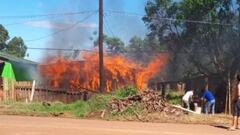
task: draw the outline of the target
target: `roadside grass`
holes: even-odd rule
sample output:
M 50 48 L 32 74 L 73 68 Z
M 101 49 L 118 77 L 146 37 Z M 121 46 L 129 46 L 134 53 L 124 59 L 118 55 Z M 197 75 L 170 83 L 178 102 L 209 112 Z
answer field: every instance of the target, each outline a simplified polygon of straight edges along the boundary
M 126 87 L 117 90 L 112 93 L 101 95 L 103 94 L 97 94 L 92 97 L 87 101 L 80 100 L 70 104 L 66 104 L 59 102 L 54 102 L 50 103 L 50 105 L 39 102 L 26 103 L 22 102 L 18 102 L 10 101 L 0 102 L 0 114 L 24 115 L 31 116 L 55 116 L 77 118 L 99 118 L 104 109 L 106 108 L 109 101 L 114 98 L 121 99 L 128 96 L 136 94 L 136 89 L 132 87 Z M 146 112 L 140 104 L 137 103 L 129 107 L 121 112 L 116 113 L 106 112 L 103 119 L 108 120 L 134 121 L 153 122 L 183 123 L 200 124 L 220 124 L 218 123 L 226 124 L 231 121 L 231 117 L 228 115 L 223 115 L 223 114 L 211 116 L 212 115 L 193 115 L 189 114 L 178 116 L 179 117 L 173 116 L 168 116 L 163 113 L 158 112 L 154 113 L 150 113 Z M 176 93 L 172 92 L 167 94 L 167 100 L 174 104 L 179 104 L 181 100 L 181 93 Z
M 29 103 L 19 102 L 10 101 L 0 102 L 0 114 L 14 114 L 19 115 L 50 116 L 60 116 L 58 115 L 69 117 L 78 117 L 82 118 L 86 117 L 89 113 L 94 112 L 100 112 L 104 110 L 106 108 L 107 104 L 111 99 L 116 98 L 122 98 L 126 97 L 130 95 L 136 94 L 136 89 L 133 87 L 129 86 L 119 89 L 115 90 L 112 94 L 107 94 L 101 95 L 103 94 L 97 94 L 92 97 L 87 101 L 79 100 L 75 102 L 69 104 L 65 104 L 60 102 L 55 102 L 47 104 L 46 104 L 39 102 L 33 102 Z

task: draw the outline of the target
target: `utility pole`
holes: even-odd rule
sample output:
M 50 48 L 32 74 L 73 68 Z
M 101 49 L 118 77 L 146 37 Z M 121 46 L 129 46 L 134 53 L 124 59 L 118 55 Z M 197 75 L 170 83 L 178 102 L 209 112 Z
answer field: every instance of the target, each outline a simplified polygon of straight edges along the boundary
M 103 93 L 104 93 L 105 86 L 104 85 L 104 67 L 103 52 L 103 0 L 99 0 L 99 72 L 100 88 L 100 92 Z

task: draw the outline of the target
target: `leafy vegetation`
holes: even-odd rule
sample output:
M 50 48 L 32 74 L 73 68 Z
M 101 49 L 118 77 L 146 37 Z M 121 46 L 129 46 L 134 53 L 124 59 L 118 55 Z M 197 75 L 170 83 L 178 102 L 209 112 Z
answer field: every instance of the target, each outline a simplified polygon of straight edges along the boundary
M 124 98 L 129 96 L 134 95 L 137 93 L 137 89 L 135 87 L 131 86 L 126 86 L 128 87 L 125 87 L 118 89 L 113 92 L 113 95 L 118 98 Z
M 9 41 L 8 41 L 10 37 L 9 38 L 9 34 L 7 30 L 8 29 L 5 29 L 3 25 L 0 24 L 0 50 L 7 53 L 17 57 L 21 57 L 22 58 L 26 55 L 27 47 L 24 42 L 22 38 L 20 37 L 14 37 Z
M 166 99 L 171 103 L 176 105 L 179 104 L 181 105 L 183 93 L 179 92 L 172 91 L 170 92 L 166 95 Z
M 89 113 L 94 112 L 99 112 L 105 109 L 109 100 L 113 99 L 114 98 L 123 98 L 132 95 L 136 94 L 137 90 L 133 87 L 126 87 L 117 90 L 112 93 L 114 94 L 107 94 L 103 95 L 101 94 L 97 94 L 92 97 L 88 101 L 84 101 L 80 100 L 70 104 L 66 104 L 59 102 L 51 103 L 50 105 L 46 105 L 43 103 L 39 103 L 35 102 L 31 103 L 26 103 L 10 101 L 2 102 L 0 105 L 7 106 L 6 108 L 8 108 L 15 114 L 36 115 L 46 116 L 50 115 L 63 113 L 64 114 L 68 114 L 74 117 L 86 117 Z
M 106 106 L 109 101 L 110 100 L 117 97 L 120 98 L 120 97 L 130 95 L 124 93 L 131 93 L 134 89 L 135 88 L 128 87 L 122 90 L 124 94 L 118 94 L 122 92 L 117 92 L 113 94 L 97 95 L 93 96 L 90 100 L 86 101 L 77 101 L 70 104 L 66 104 L 59 102 L 52 103 L 49 105 L 41 103 L 27 103 L 10 101 L 0 102 L 0 114 L 13 114 L 18 115 L 41 116 L 58 116 L 65 117 L 84 118 L 88 117 L 92 112 L 95 116 L 94 112 L 101 112 Z M 106 113 L 104 119 L 109 120 L 125 120 L 129 121 L 129 120 L 133 121 L 158 122 L 171 122 L 194 123 L 204 123 L 202 124 L 211 123 L 219 123 L 219 121 L 227 123 L 230 119 L 230 117 L 218 115 L 214 117 L 189 115 L 187 116 L 178 117 L 172 116 L 166 117 L 166 115 L 161 114 L 157 113 L 149 114 L 144 108 L 142 105 L 137 103 L 125 109 L 121 112 L 115 113 Z M 170 102 L 178 101 L 178 97 L 182 94 L 175 92 L 169 92 L 167 97 Z

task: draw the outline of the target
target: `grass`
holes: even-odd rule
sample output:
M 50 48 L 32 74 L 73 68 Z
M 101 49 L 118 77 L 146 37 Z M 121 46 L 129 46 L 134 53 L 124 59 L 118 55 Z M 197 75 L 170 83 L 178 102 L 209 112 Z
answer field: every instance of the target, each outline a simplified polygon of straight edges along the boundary
M 71 116 L 72 117 L 85 117 L 90 110 L 90 107 L 87 102 L 83 101 L 78 101 L 71 104 L 57 103 L 51 103 L 51 105 L 49 106 L 43 105 L 42 103 L 38 103 L 34 102 L 32 103 L 14 102 L 6 104 L 2 103 L 1 102 L 1 106 L 5 106 L 4 109 L 1 109 L 1 112 L 6 112 L 4 113 L 10 112 L 10 114 L 26 115 L 43 116 L 49 116 L 54 115 L 67 114 Z
M 41 103 L 34 102 L 32 103 L 27 103 L 10 101 L 0 102 L 0 114 L 8 114 L 38 116 L 55 116 L 55 114 L 62 117 L 85 118 L 100 118 L 100 114 L 106 107 L 110 99 L 116 98 L 121 99 L 128 96 L 136 94 L 136 89 L 132 87 L 125 87 L 115 91 L 111 94 L 107 94 L 103 95 L 101 94 L 97 94 L 87 101 L 82 101 L 80 100 L 70 104 L 66 104 L 59 102 L 55 102 L 48 106 Z M 115 113 L 107 112 L 105 115 L 104 119 L 109 120 L 119 120 L 134 121 L 167 122 L 190 123 L 206 124 L 219 123 L 228 123 L 231 119 L 230 117 L 217 115 L 213 116 L 199 115 L 183 115 L 179 117 L 173 116 L 167 116 L 162 113 L 157 112 L 155 113 L 150 113 L 146 112 L 140 104 L 137 103 L 132 106 L 130 106 L 122 112 Z M 177 92 L 171 92 L 167 94 L 167 100 L 174 104 L 181 104 L 181 98 L 182 94 Z
M 106 108 L 107 104 L 111 99 L 116 98 L 123 98 L 137 93 L 136 89 L 133 87 L 123 87 L 125 88 L 118 89 L 111 94 L 104 94 L 106 95 L 98 94 L 95 95 L 87 101 L 84 101 L 80 100 L 70 104 L 66 104 L 59 102 L 51 103 L 51 105 L 49 106 L 41 104 L 43 103 L 37 102 L 28 103 L 9 101 L 1 102 L 0 105 L 1 106 L 6 109 L 2 109 L 0 113 L 7 113 L 23 115 L 29 115 L 46 116 L 50 116 L 54 114 L 68 114 L 68 116 L 75 117 L 82 117 L 80 118 L 86 117 L 89 113 L 96 112 L 100 112 Z

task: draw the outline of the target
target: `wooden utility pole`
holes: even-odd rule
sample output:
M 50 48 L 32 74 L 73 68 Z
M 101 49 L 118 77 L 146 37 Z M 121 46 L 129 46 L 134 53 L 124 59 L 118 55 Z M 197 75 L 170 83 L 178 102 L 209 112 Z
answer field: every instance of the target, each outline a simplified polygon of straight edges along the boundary
M 99 0 L 99 74 L 100 86 L 100 90 L 103 94 L 105 88 L 104 83 L 105 82 L 104 79 L 104 67 L 103 52 L 103 0 Z

